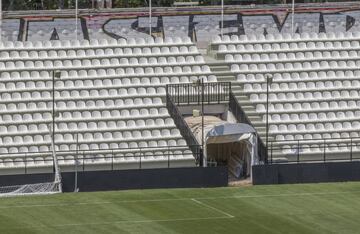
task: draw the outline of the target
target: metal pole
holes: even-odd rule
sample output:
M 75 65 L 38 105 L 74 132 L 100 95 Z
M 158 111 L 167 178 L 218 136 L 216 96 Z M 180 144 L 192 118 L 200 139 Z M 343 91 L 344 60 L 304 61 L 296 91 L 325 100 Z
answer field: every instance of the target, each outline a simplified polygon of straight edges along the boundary
M 270 156 L 270 162 L 272 165 L 273 161 L 273 146 L 271 141 L 270 146 L 270 153 L 271 151 Z
M 114 169 L 114 160 L 115 154 L 114 156 L 114 151 L 112 148 L 112 152 L 111 163 L 111 171 L 115 170 Z
M 326 159 L 326 139 L 324 139 L 324 149 L 323 154 L 324 152 L 324 158 L 323 158 L 325 163 Z
M 292 19 L 291 23 L 292 21 L 292 25 L 291 28 L 292 26 L 291 30 L 292 36 L 294 33 L 294 14 L 295 4 L 295 0 L 292 0 Z
M 202 136 L 201 134 L 202 138 L 202 153 L 203 161 L 205 160 L 204 153 L 204 83 L 203 79 L 200 80 L 201 84 L 201 90 L 202 88 L 201 92 L 202 96 L 201 104 L 202 112 L 201 110 L 202 114 Z M 206 164 L 204 161 L 202 166 L 205 167 L 206 165 Z
M 61 74 L 59 70 L 53 70 L 52 73 L 52 141 L 54 144 L 55 147 L 55 119 L 56 115 L 55 104 L 55 78 L 60 78 Z
M 152 0 L 149 0 L 149 33 L 151 37 L 152 34 Z
M 2 0 L 0 0 L 0 43 L 2 40 Z
M 54 143 L 55 146 L 55 136 L 54 138 L 55 134 L 55 71 L 53 71 L 52 74 L 52 136 Z
M 297 146 L 297 163 L 299 163 L 300 155 L 300 142 L 298 139 Z
M 76 19 L 75 26 L 76 27 L 75 32 L 76 32 L 75 39 L 78 40 L 78 0 L 75 0 L 75 21 Z
M 221 37 L 223 37 L 223 33 L 224 21 L 224 0 L 221 0 Z
M 27 174 L 27 155 L 25 152 L 25 157 L 24 162 L 25 166 L 24 170 L 25 168 L 25 174 Z
M 351 140 L 353 140 L 351 137 L 350 142 L 350 161 L 352 161 L 353 155 L 353 151 L 352 144 L 353 146 L 353 141 Z
M 74 188 L 74 192 L 78 192 L 78 156 L 79 146 L 78 142 L 79 138 L 78 133 L 76 135 L 76 149 L 75 164 L 75 177 Z
M 266 95 L 266 144 L 267 154 L 268 152 L 268 142 L 269 130 L 268 121 L 269 113 L 268 115 L 269 105 L 269 79 L 267 76 L 266 83 L 267 88 Z

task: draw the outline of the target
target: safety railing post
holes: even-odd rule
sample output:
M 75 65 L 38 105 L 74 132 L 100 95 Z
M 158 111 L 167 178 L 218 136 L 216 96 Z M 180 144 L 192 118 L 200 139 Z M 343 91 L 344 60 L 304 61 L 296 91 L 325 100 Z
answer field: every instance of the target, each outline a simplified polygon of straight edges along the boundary
M 271 140 L 270 145 L 270 164 L 274 163 L 273 162 L 273 144 L 272 146 L 273 142 Z
M 111 163 L 111 169 L 113 172 L 114 168 L 114 164 L 113 166 L 114 162 L 114 158 L 115 154 L 114 156 L 114 151 L 112 148 L 112 152 Z
M 350 140 L 350 161 L 352 161 L 353 157 L 353 146 L 352 148 L 353 144 L 352 137 Z
M 297 144 L 297 163 L 299 163 L 300 159 L 299 161 L 300 155 L 300 142 L 298 139 Z
M 27 155 L 25 152 L 25 156 L 24 160 L 25 164 L 25 169 L 24 167 L 25 171 L 25 174 L 27 174 Z
M 326 159 L 326 139 L 324 139 L 324 144 L 323 148 L 324 147 L 323 152 L 324 156 L 323 154 L 323 160 L 325 163 Z
M 168 156 L 167 154 L 168 158 L 168 168 L 170 168 L 170 146 L 168 146 Z
M 139 164 L 139 169 L 143 168 L 142 167 L 142 152 L 140 147 L 139 151 L 140 150 Z

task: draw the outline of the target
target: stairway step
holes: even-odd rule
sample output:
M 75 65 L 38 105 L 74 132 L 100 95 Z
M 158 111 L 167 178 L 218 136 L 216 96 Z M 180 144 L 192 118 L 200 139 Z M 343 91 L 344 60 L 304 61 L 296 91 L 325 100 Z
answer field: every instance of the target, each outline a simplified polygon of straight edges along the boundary
M 235 80 L 235 77 L 234 76 L 224 75 L 226 76 L 218 75 L 217 76 L 217 80 L 220 82 L 225 82 L 223 81 L 230 82 L 231 82 Z
M 255 122 L 262 122 L 262 120 L 259 116 L 255 115 L 250 115 L 245 112 L 248 118 L 252 123 Z

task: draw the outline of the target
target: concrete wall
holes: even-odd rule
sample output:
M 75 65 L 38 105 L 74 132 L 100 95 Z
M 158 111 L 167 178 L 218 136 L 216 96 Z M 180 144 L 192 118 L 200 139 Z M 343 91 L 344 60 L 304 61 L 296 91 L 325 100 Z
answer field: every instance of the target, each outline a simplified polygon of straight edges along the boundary
M 326 163 L 310 163 L 288 164 L 283 164 L 261 165 L 253 166 L 253 184 L 257 185 L 262 184 L 280 184 L 303 183 L 335 182 L 352 181 L 360 181 L 360 162 L 328 162 Z
M 86 171 L 78 173 L 78 185 L 79 191 L 104 191 L 111 190 L 134 189 L 165 188 L 179 188 L 216 187 L 227 186 L 228 180 L 228 172 L 226 167 L 211 167 L 205 168 L 194 167 L 190 168 L 175 168 L 153 169 L 108 171 Z M 35 183 L 48 182 L 53 180 L 53 174 L 46 174 L 8 175 L 0 176 L 0 186 L 4 186 Z M 64 192 L 70 192 L 74 191 L 74 186 L 75 176 L 74 172 L 64 172 L 62 175 Z

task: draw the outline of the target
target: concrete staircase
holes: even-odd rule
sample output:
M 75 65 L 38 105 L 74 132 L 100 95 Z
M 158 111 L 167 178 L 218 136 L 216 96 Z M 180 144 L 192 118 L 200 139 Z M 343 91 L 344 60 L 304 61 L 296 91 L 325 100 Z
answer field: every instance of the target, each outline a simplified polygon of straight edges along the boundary
M 235 95 L 241 106 L 245 112 L 247 116 L 265 144 L 266 136 L 266 126 L 265 119 L 263 120 L 260 115 L 256 111 L 255 106 L 251 103 L 248 96 L 242 92 L 243 88 L 241 84 L 237 82 L 235 74 L 230 71 L 230 66 L 225 63 L 223 59 L 215 59 L 216 54 L 212 54 L 208 52 L 208 54 L 204 55 L 205 61 L 209 66 L 211 70 L 216 76 L 219 82 L 231 82 L 232 87 L 232 91 Z M 274 139 L 269 135 L 269 142 Z

